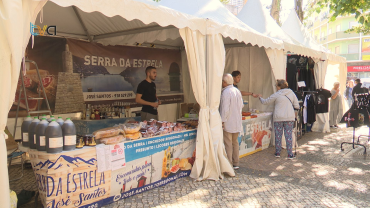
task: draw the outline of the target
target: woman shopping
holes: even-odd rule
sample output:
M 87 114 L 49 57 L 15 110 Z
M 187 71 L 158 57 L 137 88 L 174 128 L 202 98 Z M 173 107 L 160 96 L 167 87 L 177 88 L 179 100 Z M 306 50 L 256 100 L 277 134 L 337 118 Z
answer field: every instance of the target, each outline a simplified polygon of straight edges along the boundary
M 342 99 L 342 95 L 341 97 L 339 86 L 340 88 L 340 84 L 339 82 L 335 82 L 334 84 L 334 88 L 331 91 L 330 109 L 329 114 L 329 123 L 330 127 L 337 128 L 338 128 L 337 124 L 340 123 L 343 114 Z
M 298 100 L 295 94 L 292 90 L 288 88 L 288 83 L 284 80 L 278 79 L 276 84 L 277 92 L 271 95 L 269 98 L 265 99 L 259 96 L 261 103 L 265 105 L 270 104 L 274 104 L 274 111 L 273 116 L 275 135 L 275 149 L 276 147 L 275 157 L 280 157 L 282 139 L 283 131 L 285 136 L 288 155 L 288 159 L 293 159 L 294 157 L 292 150 L 292 134 L 294 126 L 295 118 L 295 109 L 299 110 L 299 105 Z

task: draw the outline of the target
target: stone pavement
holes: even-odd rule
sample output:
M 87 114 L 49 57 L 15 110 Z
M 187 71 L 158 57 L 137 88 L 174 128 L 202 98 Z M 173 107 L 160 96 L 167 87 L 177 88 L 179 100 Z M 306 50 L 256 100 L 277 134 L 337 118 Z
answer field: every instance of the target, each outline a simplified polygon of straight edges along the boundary
M 309 133 L 305 135 L 298 141 L 297 158 L 293 160 L 286 160 L 286 150 L 282 151 L 281 158 L 274 158 L 274 146 L 268 149 L 240 159 L 240 168 L 237 172 L 236 177 L 227 177 L 223 180 L 217 181 L 207 181 L 197 182 L 188 177 L 179 179 L 172 183 L 166 185 L 105 206 L 105 208 L 132 207 L 260 207 L 370 207 L 370 154 L 363 154 L 363 148 L 352 149 L 350 145 L 344 146 L 344 151 L 340 151 L 340 142 L 345 141 L 350 141 L 352 137 L 352 130 L 343 128 L 328 134 L 318 133 Z M 10 184 L 12 189 L 18 193 L 21 189 L 36 190 L 36 186 L 33 175 L 32 170 L 27 170 L 24 179 Z M 364 127 L 356 131 L 357 134 L 368 134 L 369 129 Z M 10 168 L 11 175 L 20 168 L 15 165 Z M 34 207 L 32 202 L 22 207 Z M 367 143 L 365 138 L 361 143 Z

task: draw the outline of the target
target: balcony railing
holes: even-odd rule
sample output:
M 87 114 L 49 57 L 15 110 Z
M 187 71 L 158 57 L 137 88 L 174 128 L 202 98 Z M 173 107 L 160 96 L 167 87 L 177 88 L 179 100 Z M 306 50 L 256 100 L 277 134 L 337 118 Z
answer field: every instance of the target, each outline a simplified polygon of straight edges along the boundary
M 338 39 L 343 39 L 348 38 L 359 37 L 361 36 L 357 33 L 346 33 L 343 31 L 339 32 L 336 32 L 329 35 L 320 39 L 320 43 L 323 44 L 327 42 L 328 42 Z
M 359 53 L 355 53 L 353 54 L 338 54 L 338 55 L 346 58 L 348 62 L 349 61 L 354 60 L 359 60 Z

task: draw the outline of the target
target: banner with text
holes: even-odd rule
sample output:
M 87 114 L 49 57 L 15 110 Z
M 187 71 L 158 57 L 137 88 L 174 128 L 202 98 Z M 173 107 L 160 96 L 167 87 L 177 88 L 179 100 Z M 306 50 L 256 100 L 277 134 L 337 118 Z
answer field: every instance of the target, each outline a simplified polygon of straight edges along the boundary
M 239 147 L 239 156 L 242 157 L 249 155 L 262 150 L 267 149 L 270 143 L 272 135 L 272 113 L 266 113 L 266 115 L 260 115 L 256 118 L 245 120 L 242 121 L 243 131 L 238 137 Z
M 182 132 L 145 139 L 112 145 L 98 145 L 97 148 L 93 147 L 85 147 L 82 149 L 56 154 L 48 154 L 45 152 L 34 150 L 29 151 L 31 162 L 36 178 L 41 200 L 45 208 L 53 208 L 82 207 L 89 208 L 102 206 L 166 184 L 175 180 L 189 175 L 195 160 L 195 149 L 196 129 Z M 97 158 L 97 153 L 105 155 L 105 158 Z M 98 169 L 98 165 L 104 166 Z M 100 171 L 103 167 L 104 171 Z
M 74 73 L 79 73 L 81 78 L 82 87 L 84 95 L 84 101 L 88 103 L 102 101 L 122 100 L 123 101 L 135 98 L 138 84 L 146 78 L 145 69 L 149 66 L 153 66 L 157 68 L 157 76 L 155 81 L 157 94 L 159 96 L 169 95 L 174 96 L 182 95 L 181 74 L 181 52 L 177 50 L 161 49 L 140 47 L 122 46 L 104 46 L 100 44 L 93 44 L 86 42 L 71 39 L 67 39 L 67 43 L 73 56 L 73 67 Z
M 99 207 L 143 192 L 155 188 L 162 186 L 179 178 L 190 175 L 191 169 L 195 159 L 195 149 L 196 129 L 188 131 L 166 135 L 124 143 L 126 166 L 111 172 L 111 176 L 110 197 L 97 202 L 92 203 L 82 207 Z

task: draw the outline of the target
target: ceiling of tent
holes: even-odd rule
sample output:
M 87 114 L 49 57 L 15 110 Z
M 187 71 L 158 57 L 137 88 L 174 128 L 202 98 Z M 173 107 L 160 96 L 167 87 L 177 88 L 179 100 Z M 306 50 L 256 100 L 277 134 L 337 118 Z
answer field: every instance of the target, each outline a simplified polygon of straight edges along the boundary
M 109 17 L 100 12 L 94 11 L 94 7 L 90 5 L 86 6 L 85 10 L 89 10 L 92 12 L 86 12 L 76 6 L 71 6 L 74 2 L 67 4 L 68 0 L 63 1 L 59 0 L 52 0 L 47 2 L 43 9 L 43 14 L 41 20 L 39 14 L 35 24 L 38 25 L 57 25 L 57 36 L 61 37 L 82 39 L 83 40 L 89 40 L 106 45 L 136 45 L 136 43 L 147 44 L 154 44 L 158 47 L 183 47 L 183 41 L 179 34 L 179 30 L 175 26 L 169 25 L 164 27 L 154 22 L 146 24 L 137 19 L 128 20 L 119 15 Z M 243 28 L 235 33 L 249 33 L 251 42 L 260 46 L 265 44 L 270 46 L 277 45 L 278 40 L 273 40 L 259 33 L 243 23 L 236 16 L 231 13 L 217 0 L 208 0 L 206 1 L 195 1 L 195 6 L 185 8 L 187 13 L 181 13 L 176 16 L 190 18 L 189 22 L 182 19 L 179 25 L 186 25 L 184 22 L 191 24 L 207 17 L 213 20 L 212 24 L 219 21 L 222 23 L 216 27 L 228 27 Z M 162 0 L 163 5 L 149 2 L 157 7 L 166 7 L 170 12 L 181 8 L 182 4 L 177 4 L 173 9 L 171 5 L 165 5 L 166 1 Z M 225 44 L 237 44 L 244 41 L 235 40 L 238 36 L 231 38 L 227 36 L 223 38 Z M 133 1 L 148 3 L 148 0 L 130 0 Z M 185 5 L 192 5 L 187 1 Z
M 129 21 L 120 16 L 108 17 L 99 12 L 93 12 L 89 13 L 83 11 L 77 7 L 73 6 L 66 7 L 62 7 L 50 1 L 46 3 L 43 9 L 43 20 L 41 24 L 40 19 L 40 13 L 36 21 L 37 25 L 57 25 L 57 36 L 61 37 L 82 39 L 87 40 L 91 39 L 95 42 L 105 45 L 136 45 L 136 43 L 155 43 L 162 44 L 166 46 L 183 46 L 183 42 L 179 34 L 178 29 L 173 26 L 162 27 L 156 23 L 145 24 L 141 21 L 136 19 Z M 87 32 L 83 29 L 86 28 Z

